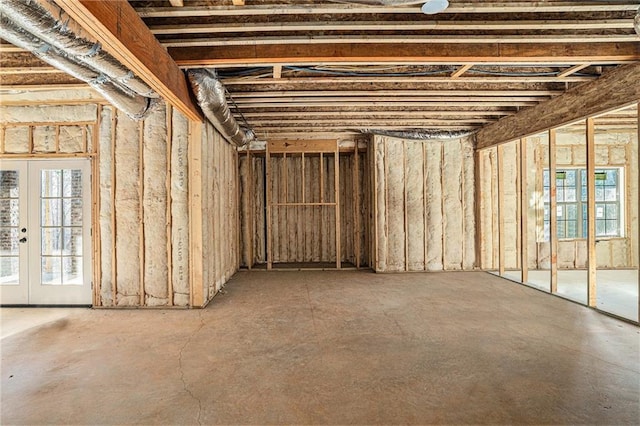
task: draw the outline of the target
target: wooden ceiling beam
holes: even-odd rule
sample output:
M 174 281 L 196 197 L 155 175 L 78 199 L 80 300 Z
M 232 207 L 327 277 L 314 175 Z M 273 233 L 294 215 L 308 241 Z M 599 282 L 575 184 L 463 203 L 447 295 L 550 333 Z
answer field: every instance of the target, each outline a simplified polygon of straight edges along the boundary
M 184 4 L 183 0 L 169 0 L 171 6 L 176 7 L 183 7 L 184 5 Z
M 424 90 L 417 89 L 413 90 L 350 90 L 340 91 L 326 90 L 304 91 L 266 91 L 232 92 L 231 95 L 236 101 L 245 98 L 270 98 L 293 97 L 312 97 L 316 98 L 331 97 L 391 97 L 395 98 L 406 97 L 432 96 L 457 97 L 468 97 L 475 96 L 485 98 L 509 96 L 507 97 L 545 97 L 558 95 L 565 92 L 561 90 Z
M 270 45 L 198 48 L 170 48 L 169 52 L 178 64 L 184 67 L 217 66 L 228 64 L 239 65 L 260 65 L 271 66 L 275 64 L 295 65 L 300 64 L 371 64 L 384 63 L 407 64 L 414 63 L 418 64 L 453 63 L 458 65 L 471 63 L 480 64 L 573 64 L 586 62 L 635 61 L 640 60 L 640 43 L 602 43 L 596 44 L 582 43 L 576 44 L 555 42 L 547 44 L 524 44 L 502 43 L 468 44 L 411 44 L 399 43 L 367 44 L 351 43 L 341 44 L 293 45 Z
M 604 75 L 595 81 L 574 87 L 562 95 L 556 97 L 503 119 L 480 130 L 477 135 L 477 149 L 483 149 L 512 141 L 550 129 L 568 124 L 640 101 L 640 62 L 623 66 Z
M 333 5 L 286 5 L 282 6 L 268 5 L 248 5 L 241 8 L 233 6 L 187 7 L 177 9 L 162 7 L 139 8 L 135 9 L 142 18 L 158 18 L 226 16 L 303 15 L 343 14 L 423 14 L 420 7 L 375 6 Z M 498 2 L 453 3 L 442 13 L 446 14 L 487 13 L 493 14 L 516 13 L 557 13 L 600 12 L 614 12 L 635 11 L 638 7 L 637 2 L 631 1 L 614 3 L 605 1 L 580 3 L 568 1 L 562 2 L 538 2 Z
M 467 31 L 471 30 L 478 31 L 531 30 L 541 31 L 550 30 L 587 30 L 610 29 L 633 29 L 633 21 L 628 19 L 595 19 L 591 20 L 541 20 L 533 21 L 529 20 L 517 21 L 430 21 L 426 20 L 398 22 L 392 21 L 334 21 L 254 23 L 250 22 L 238 24 L 227 23 L 221 24 L 192 24 L 188 25 L 180 24 L 150 25 L 150 30 L 157 35 L 194 34 L 203 34 L 267 32 L 354 31 L 414 31 L 418 30 Z
M 484 101 L 478 100 L 471 101 L 458 99 L 454 100 L 441 99 L 437 101 L 433 100 L 425 101 L 377 101 L 373 100 L 344 102 L 344 100 L 326 100 L 311 102 L 253 102 L 240 104 L 243 109 L 257 108 L 293 108 L 316 107 L 382 107 L 395 108 L 399 107 L 412 108 L 423 108 L 449 106 L 470 107 L 513 107 L 532 106 L 539 103 L 539 99 L 533 101 L 497 100 Z
M 91 0 L 55 0 L 57 4 L 93 37 L 100 42 L 105 49 L 124 65 L 130 69 L 154 89 L 163 98 L 190 119 L 196 121 L 202 121 L 201 113 L 191 99 L 185 75 L 149 30 L 126 0 L 97 1 Z
M 381 76 L 371 77 L 305 77 L 281 78 L 276 81 L 272 78 L 254 77 L 238 77 L 226 78 L 222 77 L 225 86 L 242 85 L 272 85 L 276 84 L 291 85 L 299 85 L 306 86 L 312 84 L 339 84 L 343 83 L 347 84 L 370 83 L 403 83 L 418 84 L 439 83 L 458 84 L 481 83 L 547 83 L 570 82 L 581 82 L 590 81 L 598 77 L 597 75 L 589 76 L 575 76 L 571 75 L 566 77 L 542 76 L 475 76 L 466 76 L 454 79 L 448 76 L 444 77 L 387 77 L 381 74 Z
M 289 117 L 364 117 L 372 116 L 391 117 L 420 117 L 424 118 L 437 117 L 470 117 L 493 116 L 501 116 L 514 114 L 516 111 L 506 110 L 470 111 L 471 110 L 454 111 L 450 110 L 444 111 L 428 111 L 412 110 L 408 111 L 400 110 L 383 110 L 373 111 L 369 110 L 353 111 L 347 111 L 338 110 L 334 111 L 284 111 L 278 112 L 274 111 L 256 112 L 243 112 L 244 118 L 271 118 L 286 119 Z
M 505 43 L 526 45 L 531 44 L 555 44 L 559 43 L 580 44 L 607 43 L 637 43 L 638 39 L 636 33 L 630 34 L 600 34 L 594 35 L 574 34 L 552 35 L 480 35 L 446 35 L 415 35 L 411 36 L 403 35 L 358 35 L 270 37 L 266 36 L 250 37 L 214 37 L 178 39 L 165 39 L 161 41 L 162 45 L 168 48 L 216 47 L 245 46 L 282 45 L 292 46 L 297 45 L 306 45 L 313 46 L 325 44 L 410 44 L 486 44 Z

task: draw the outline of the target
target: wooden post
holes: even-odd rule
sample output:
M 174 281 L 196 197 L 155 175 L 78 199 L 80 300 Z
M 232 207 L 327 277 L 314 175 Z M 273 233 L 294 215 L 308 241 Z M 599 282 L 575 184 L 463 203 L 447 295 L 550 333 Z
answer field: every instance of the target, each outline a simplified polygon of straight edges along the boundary
M 111 197 L 110 201 L 111 211 L 111 221 L 112 237 L 111 239 L 112 255 L 111 263 L 112 267 L 112 303 L 114 307 L 117 306 L 117 248 L 116 239 L 117 233 L 116 210 L 115 194 L 116 188 L 116 155 L 115 155 L 117 139 L 116 131 L 117 111 L 115 108 L 111 108 L 111 156 L 110 160 L 111 188 Z
M 320 158 L 319 162 L 320 166 L 320 203 L 324 203 L 324 159 L 322 151 L 320 154 Z
M 249 206 L 247 206 L 248 212 L 249 230 L 248 228 L 249 235 L 248 259 L 247 264 L 248 269 L 251 271 L 254 259 L 253 253 L 255 233 L 254 212 L 254 193 L 253 188 L 254 184 L 253 171 L 253 161 L 250 148 L 248 148 L 247 151 L 248 177 L 248 187 L 244 190 L 247 190 L 248 194 Z
M 101 251 L 101 230 L 99 221 L 100 217 L 101 200 L 100 193 L 100 159 L 98 143 L 99 143 L 99 132 L 102 120 L 102 105 L 98 105 L 96 122 L 93 126 L 92 139 L 92 153 L 95 156 L 91 158 L 92 172 L 92 209 L 93 213 L 92 218 L 93 268 L 93 306 L 101 306 L 101 302 L 100 293 L 102 272 Z M 59 129 L 58 125 L 55 129 Z
M 167 276 L 168 280 L 167 284 L 168 306 L 173 306 L 173 267 L 172 244 L 172 213 L 171 208 L 172 204 L 171 189 L 172 167 L 171 157 L 172 151 L 173 123 L 172 117 L 173 115 L 173 108 L 169 103 L 166 108 L 166 126 L 167 130 L 166 143 L 166 155 L 167 169 L 165 185 L 166 195 L 166 213 L 167 259 Z
M 637 120 L 637 129 L 636 150 L 636 156 L 640 156 L 640 103 L 636 104 L 638 117 Z M 638 294 L 640 295 L 640 223 L 637 227 L 638 233 L 636 236 L 639 245 L 637 262 L 638 270 Z M 638 316 L 637 320 L 640 324 L 640 296 L 638 298 Z M 638 201 L 637 210 L 639 218 L 640 216 L 640 193 L 637 197 Z M 637 173 L 638 181 L 638 191 L 640 191 L 640 172 Z
M 189 175 L 189 231 L 190 251 L 189 255 L 190 267 L 190 303 L 192 308 L 203 306 L 204 302 L 203 272 L 202 219 L 202 123 L 189 121 L 189 147 L 188 151 L 189 155 L 188 165 Z
M 521 252 L 522 250 L 522 233 L 517 231 L 521 229 L 522 203 L 522 185 L 521 172 L 522 168 L 521 159 L 521 141 L 517 140 L 512 143 L 515 145 L 516 157 L 516 214 L 515 218 L 516 226 L 516 247 L 517 251 L 516 260 L 516 268 L 521 268 L 522 260 Z
M 520 177 L 520 201 L 521 205 L 520 210 L 521 215 L 520 220 L 520 252 L 521 258 L 520 262 L 521 268 L 521 283 L 528 283 L 528 212 L 529 208 L 528 203 L 527 174 L 528 170 L 527 163 L 527 141 L 525 137 L 520 140 L 520 167 L 519 171 Z
M 145 269 L 145 250 L 144 243 L 145 239 L 144 224 L 144 121 L 140 121 L 138 126 L 139 136 L 139 184 L 139 209 L 138 218 L 139 222 L 138 226 L 139 230 L 139 261 L 140 269 L 139 273 L 140 287 L 140 306 L 144 306 L 145 302 L 144 267 Z
M 474 178 L 475 194 L 475 204 L 476 228 L 475 232 L 476 248 L 476 268 L 485 269 L 483 258 L 485 247 L 485 236 L 483 233 L 483 217 L 482 188 L 482 184 L 484 181 L 484 174 L 482 173 L 483 163 L 483 151 L 474 151 L 474 168 L 475 174 Z M 426 178 L 426 167 L 425 169 L 425 180 Z M 425 165 L 426 163 L 426 155 L 425 157 Z M 426 196 L 426 188 L 425 190 L 425 198 Z M 425 233 L 426 231 L 426 224 L 425 226 Z
M 596 307 L 596 275 L 597 269 L 596 246 L 596 230 L 595 177 L 595 152 L 594 123 L 593 118 L 587 118 L 586 123 L 586 138 L 587 160 L 587 238 L 588 260 L 587 297 L 587 305 L 591 307 Z
M 271 196 L 272 198 L 271 189 L 271 168 L 269 148 L 269 144 L 267 142 L 265 157 L 266 180 L 265 184 L 266 192 L 266 203 L 267 247 L 266 258 L 267 256 L 267 269 L 270 270 L 272 269 L 272 236 L 271 212 L 272 208 L 271 203 L 272 203 Z
M 354 169 L 353 175 L 355 199 L 354 215 L 355 237 L 355 242 L 354 246 L 355 250 L 356 269 L 360 269 L 360 253 L 361 249 L 360 245 L 361 241 L 360 218 L 360 187 L 359 176 L 360 178 L 359 169 L 359 157 L 358 142 L 357 139 L 355 143 L 354 162 Z
M 403 140 L 403 181 L 403 208 L 404 218 L 403 216 L 404 224 L 404 251 L 405 265 L 404 270 L 407 271 L 409 270 L 408 247 L 408 223 L 407 200 L 407 174 L 406 167 L 407 169 L 406 150 L 406 140 Z
M 426 182 L 427 176 L 427 166 L 426 144 L 424 141 L 421 145 L 422 151 L 423 177 L 422 181 L 423 197 L 423 218 L 424 240 L 423 242 L 424 246 L 424 253 L 423 258 L 424 266 L 423 270 L 427 270 L 428 259 L 427 255 L 428 251 L 428 242 L 427 231 L 428 227 L 427 206 L 427 186 Z
M 505 214 L 504 209 L 504 158 L 503 145 L 499 145 L 497 148 L 497 158 L 498 202 L 498 242 L 499 260 L 498 265 L 499 273 L 502 277 L 505 272 L 505 259 L 504 236 L 505 223 L 504 218 Z
M 339 144 L 336 139 L 336 145 L 334 167 L 334 188 L 335 196 L 334 194 L 335 208 L 335 217 L 336 225 L 335 223 L 336 245 L 336 268 L 341 270 L 341 232 L 340 209 L 339 172 Z
M 371 242 L 373 266 L 374 271 L 377 271 L 379 266 L 379 256 L 378 252 L 379 236 L 378 209 L 378 202 L 377 181 L 378 183 L 377 171 L 378 171 L 376 162 L 377 138 L 376 136 L 372 136 L 372 143 L 370 148 L 371 152 L 370 159 L 370 165 L 372 168 L 373 187 L 371 192 L 373 196 L 373 227 L 374 237 Z
M 557 293 L 557 253 L 558 249 L 557 230 L 557 210 L 556 187 L 556 130 L 551 128 L 548 132 L 549 146 L 549 162 L 550 202 L 550 234 L 549 238 L 550 244 L 550 293 Z

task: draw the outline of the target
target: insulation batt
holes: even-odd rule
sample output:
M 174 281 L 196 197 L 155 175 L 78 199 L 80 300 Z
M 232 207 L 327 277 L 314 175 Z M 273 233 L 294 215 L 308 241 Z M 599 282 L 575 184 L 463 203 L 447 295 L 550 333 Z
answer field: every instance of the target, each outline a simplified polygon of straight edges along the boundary
M 167 168 L 167 146 L 166 107 L 163 105 L 158 108 L 144 121 L 143 142 L 143 174 L 144 178 L 143 193 L 144 252 L 144 285 L 147 305 L 155 306 L 168 304 L 167 246 L 167 235 L 166 231 L 167 219 L 167 190 L 166 186 Z
M 55 144 L 56 134 L 56 130 L 54 126 L 37 126 L 33 128 L 32 138 L 33 136 L 33 148 L 34 152 L 42 153 L 46 153 L 55 152 L 56 148 Z
M 29 153 L 29 127 L 6 127 L 4 134 L 4 148 L 6 153 Z
M 139 125 L 119 111 L 117 118 L 115 155 L 116 167 L 116 186 L 115 191 L 116 213 L 116 254 L 117 288 L 118 292 L 117 299 L 118 306 L 135 306 L 140 304 L 140 216 L 141 212 L 139 198 L 140 187 L 139 183 L 140 165 L 139 138 Z
M 114 113 L 111 107 L 106 107 L 102 109 L 101 118 L 101 122 L 99 138 L 99 154 L 100 162 L 99 166 L 100 178 L 100 209 L 99 216 L 101 248 L 101 286 L 100 290 L 101 304 L 104 306 L 114 306 L 112 286 L 114 278 L 112 274 L 113 262 L 113 236 L 112 219 L 113 213 L 112 196 L 113 192 L 112 183 L 112 152 L 113 148 L 112 143 L 112 127 L 111 118 Z
M 187 155 L 188 149 L 188 120 L 177 111 L 173 110 L 172 119 L 173 126 L 171 147 L 171 204 L 172 226 L 172 262 L 173 300 L 175 306 L 186 306 L 189 302 L 189 241 L 188 190 L 188 159 Z
M 85 105 L 71 105 L 49 106 L 20 106 L 0 105 L 0 122 L 9 123 L 33 122 L 42 123 L 87 122 L 92 122 L 96 120 L 97 114 L 97 105 L 93 104 L 87 104 Z
M 79 153 L 84 151 L 86 133 L 82 126 L 60 126 L 59 143 L 60 152 L 67 153 Z

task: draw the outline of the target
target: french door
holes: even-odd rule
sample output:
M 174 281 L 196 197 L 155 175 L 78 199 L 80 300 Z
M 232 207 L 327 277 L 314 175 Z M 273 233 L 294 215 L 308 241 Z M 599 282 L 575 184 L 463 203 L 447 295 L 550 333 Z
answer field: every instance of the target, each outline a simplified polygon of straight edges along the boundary
M 49 305 L 91 305 L 91 189 L 90 163 L 89 159 L 47 160 L 4 160 L 0 161 L 0 303 L 4 305 L 18 304 Z

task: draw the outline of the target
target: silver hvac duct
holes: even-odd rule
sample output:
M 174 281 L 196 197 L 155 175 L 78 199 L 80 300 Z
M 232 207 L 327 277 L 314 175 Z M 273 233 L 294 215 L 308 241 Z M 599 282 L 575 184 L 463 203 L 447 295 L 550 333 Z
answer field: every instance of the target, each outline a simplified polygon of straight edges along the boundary
M 639 36 L 640 34 L 640 8 L 639 8 L 634 18 L 634 27 L 635 31 Z
M 243 146 L 255 139 L 255 134 L 250 129 L 242 128 L 232 114 L 226 100 L 224 85 L 212 73 L 205 69 L 192 69 L 187 72 L 192 88 L 196 95 L 197 100 L 207 119 L 222 133 L 224 137 L 238 146 Z
M 86 83 L 103 95 L 106 100 L 135 120 L 143 119 L 148 114 L 155 103 L 155 99 L 144 97 L 127 90 L 116 84 L 98 71 L 87 66 L 79 63 L 37 37 L 16 26 L 4 16 L 0 15 L 0 37 L 16 46 L 32 52 L 38 58 L 74 77 Z
M 159 97 L 156 93 L 143 81 L 122 65 L 108 53 L 102 50 L 100 43 L 89 41 L 68 27 L 73 26 L 78 27 L 70 17 L 57 5 L 47 2 L 42 5 L 35 0 L 0 0 L 0 12 L 12 20 L 14 24 L 35 35 L 47 43 L 64 52 L 76 62 L 81 62 L 106 75 L 111 79 L 142 96 L 149 97 Z
M 404 139 L 419 140 L 443 140 L 458 139 L 470 136 L 476 133 L 476 131 L 462 130 L 449 131 L 443 130 L 423 130 L 401 131 L 396 131 L 373 129 L 358 129 L 358 131 L 364 134 L 370 134 Z

